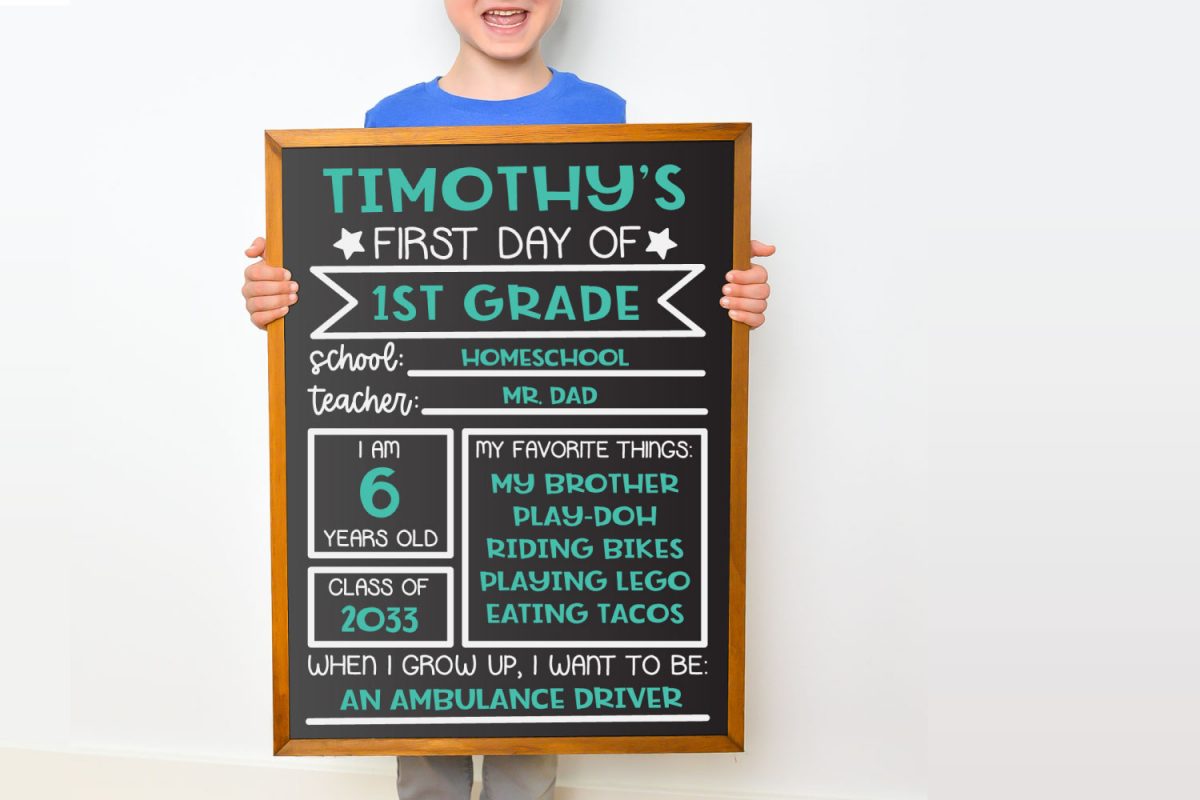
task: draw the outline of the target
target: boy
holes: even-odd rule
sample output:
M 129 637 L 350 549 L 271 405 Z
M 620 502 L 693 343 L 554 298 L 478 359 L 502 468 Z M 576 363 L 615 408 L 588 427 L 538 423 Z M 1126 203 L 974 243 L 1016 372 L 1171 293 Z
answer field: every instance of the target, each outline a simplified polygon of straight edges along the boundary
M 365 127 L 583 123 L 625 123 L 625 100 L 609 90 L 546 66 L 540 50 L 540 39 L 557 18 L 563 0 L 444 0 L 447 14 L 460 35 L 460 52 L 447 74 L 386 97 L 366 113 Z M 483 800 L 546 800 L 553 796 L 556 774 L 556 755 L 538 756 L 489 756 L 484 759 Z M 397 757 L 397 789 L 400 800 L 423 798 L 451 798 L 467 800 L 474 776 L 470 756 Z M 297 298 L 298 287 L 287 270 L 258 261 L 246 268 L 243 294 L 252 322 L 260 328 L 285 315 Z M 755 264 L 749 270 L 728 272 L 720 302 L 731 318 L 755 328 L 762 324 L 770 290 L 765 269 Z M 750 253 L 755 257 L 771 256 L 775 248 L 752 240 Z M 261 260 L 266 241 L 259 236 L 244 254 Z

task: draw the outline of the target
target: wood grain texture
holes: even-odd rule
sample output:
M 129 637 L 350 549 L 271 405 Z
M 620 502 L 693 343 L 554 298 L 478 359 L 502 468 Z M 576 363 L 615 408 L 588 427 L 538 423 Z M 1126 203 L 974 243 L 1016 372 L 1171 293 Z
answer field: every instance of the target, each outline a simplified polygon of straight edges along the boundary
M 593 754 L 739 752 L 743 749 L 740 743 L 727 736 L 711 735 L 707 736 L 638 736 L 475 738 L 375 739 L 291 739 L 275 754 L 302 756 L 325 755 L 479 755 L 502 754 Z
M 749 127 L 749 123 L 690 124 L 611 124 L 487 126 L 383 128 L 268 130 L 265 135 L 282 147 L 343 147 L 397 145 L 442 145 L 532 143 L 722 140 L 734 140 Z
M 746 446 L 748 383 L 748 326 L 731 321 L 730 509 L 728 647 L 728 735 L 670 736 L 510 737 L 395 739 L 291 739 L 289 692 L 285 366 L 284 362 L 285 319 L 267 325 L 270 426 L 272 634 L 274 705 L 274 750 L 277 755 L 442 755 L 465 754 L 576 754 L 741 752 L 744 748 L 744 688 L 746 505 Z M 746 269 L 750 263 L 750 172 L 751 128 L 748 123 L 691 124 L 546 125 L 404 128 L 269 130 L 265 132 L 267 244 L 265 260 L 272 265 L 287 266 L 282 244 L 282 149 L 297 147 L 331 147 L 653 141 L 732 141 L 734 147 L 733 268 Z
M 270 510 L 271 525 L 270 536 L 272 605 L 273 725 L 274 750 L 277 754 L 290 738 L 287 534 L 285 359 L 285 318 L 280 318 L 267 325 L 268 367 Z M 283 267 L 282 170 L 282 150 L 268 134 L 265 138 L 266 174 L 266 250 L 263 259 L 270 264 Z
M 730 478 L 728 640 L 728 734 L 741 751 L 744 740 L 744 695 L 746 522 L 746 489 L 748 405 L 749 329 L 747 325 L 731 320 L 732 347 L 730 429 Z M 734 175 L 733 268 L 741 270 L 750 267 L 750 243 L 751 129 L 748 125 L 734 141 Z

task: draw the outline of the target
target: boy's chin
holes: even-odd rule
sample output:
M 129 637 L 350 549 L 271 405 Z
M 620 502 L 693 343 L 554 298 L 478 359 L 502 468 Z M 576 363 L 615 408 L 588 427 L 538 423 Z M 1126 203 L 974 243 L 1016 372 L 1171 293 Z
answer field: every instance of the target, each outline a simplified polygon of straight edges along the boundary
M 476 40 L 476 45 L 478 49 L 491 59 L 503 61 L 519 60 L 528 55 L 534 48 L 537 40 L 531 37 L 528 41 L 510 41 L 502 42 L 488 41 L 485 37 L 484 41 Z

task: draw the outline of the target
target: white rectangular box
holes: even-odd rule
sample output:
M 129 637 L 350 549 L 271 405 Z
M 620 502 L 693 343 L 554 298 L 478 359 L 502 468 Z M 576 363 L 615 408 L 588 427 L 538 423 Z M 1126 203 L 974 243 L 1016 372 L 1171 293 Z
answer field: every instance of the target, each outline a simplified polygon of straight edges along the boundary
M 462 514 L 463 539 L 462 572 L 462 634 L 464 647 L 549 648 L 612 648 L 707 647 L 708 599 L 708 560 L 707 489 L 708 469 L 707 430 L 700 428 L 482 428 L 471 429 L 464 428 L 461 433 Z M 514 435 L 570 435 L 581 436 L 682 435 L 699 437 L 701 446 L 700 470 L 700 636 L 697 640 L 642 641 L 608 640 L 560 641 L 487 641 L 471 639 L 469 626 L 468 585 L 471 578 L 469 570 L 469 505 L 468 474 L 470 460 L 469 441 L 474 436 L 510 436 Z
M 446 428 L 429 428 L 425 429 L 403 428 L 314 428 L 308 430 L 307 477 L 307 523 L 308 557 L 316 559 L 443 559 L 453 557 L 455 533 L 454 518 L 454 503 L 453 430 Z M 446 441 L 446 547 L 442 549 L 413 552 L 401 551 L 317 551 L 315 543 L 315 519 L 316 499 L 314 490 L 315 476 L 314 446 L 317 436 L 334 436 L 338 435 L 368 436 L 377 435 L 386 437 L 405 436 L 444 436 Z
M 455 617 L 453 583 L 453 567 L 342 567 L 309 567 L 307 584 L 308 596 L 307 636 L 309 648 L 401 648 L 405 649 L 428 648 L 448 648 L 454 645 L 454 623 Z M 351 574 L 372 573 L 415 574 L 444 574 L 446 578 L 446 639 L 437 641 L 405 641 L 389 642 L 367 641 L 320 641 L 315 639 L 314 599 L 315 574 Z

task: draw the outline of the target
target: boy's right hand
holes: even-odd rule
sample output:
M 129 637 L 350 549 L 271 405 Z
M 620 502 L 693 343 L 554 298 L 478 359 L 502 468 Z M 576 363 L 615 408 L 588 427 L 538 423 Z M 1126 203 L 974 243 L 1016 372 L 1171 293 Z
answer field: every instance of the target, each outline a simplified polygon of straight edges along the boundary
M 291 280 L 291 272 L 283 268 L 270 266 L 261 259 L 266 243 L 264 237 L 257 237 L 245 251 L 245 256 L 260 259 L 247 267 L 244 274 L 245 280 L 242 292 L 252 324 L 264 330 L 268 323 L 285 315 L 290 307 L 297 299 L 298 284 Z

